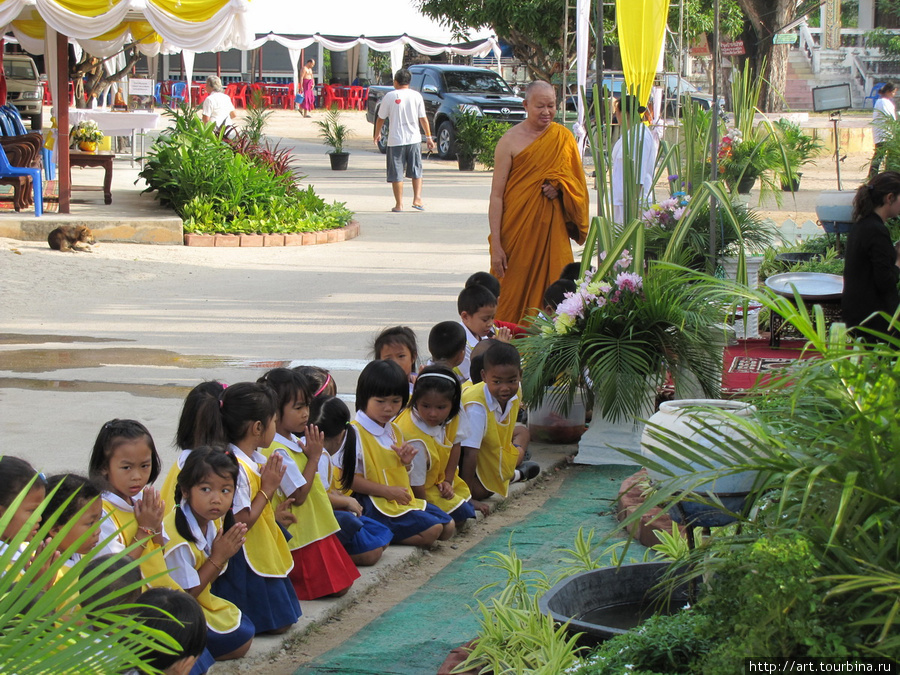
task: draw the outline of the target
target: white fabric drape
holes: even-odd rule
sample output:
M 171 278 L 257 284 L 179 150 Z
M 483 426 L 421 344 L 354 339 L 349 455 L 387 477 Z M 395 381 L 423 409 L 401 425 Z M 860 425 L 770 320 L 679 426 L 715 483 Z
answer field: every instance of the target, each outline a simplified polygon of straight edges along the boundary
M 124 21 L 130 9 L 132 3 L 128 0 L 121 0 L 117 4 L 111 5 L 109 11 L 96 16 L 83 16 L 70 11 L 59 5 L 53 0 L 35 0 L 35 6 L 41 16 L 47 24 L 55 30 L 72 38 L 89 39 L 102 35 L 114 29 Z
M 169 14 L 151 2 L 147 2 L 144 14 L 147 20 L 164 40 L 183 49 L 188 49 L 196 52 L 223 51 L 231 48 L 246 49 L 248 44 L 252 42 L 253 36 L 250 32 L 246 14 L 248 7 L 248 0 L 232 0 L 210 19 L 203 22 L 189 22 Z M 44 2 L 52 2 L 52 0 L 40 0 Z
M 188 104 L 192 104 L 191 97 L 191 87 L 190 85 L 193 81 L 193 76 L 195 57 L 195 52 L 188 50 L 182 50 L 182 58 L 184 66 L 185 78 L 185 82 L 189 84 L 185 87 L 185 100 Z
M 577 0 L 576 9 L 576 71 L 577 91 L 576 95 L 577 109 L 577 120 L 573 129 L 579 148 L 583 155 L 587 133 L 584 123 L 585 118 L 584 101 L 580 93 L 586 89 L 589 53 L 590 33 L 590 0 Z M 564 100 L 569 92 L 563 92 Z
M 0 25 L 6 26 L 19 16 L 26 4 L 26 0 L 3 0 L 0 4 Z

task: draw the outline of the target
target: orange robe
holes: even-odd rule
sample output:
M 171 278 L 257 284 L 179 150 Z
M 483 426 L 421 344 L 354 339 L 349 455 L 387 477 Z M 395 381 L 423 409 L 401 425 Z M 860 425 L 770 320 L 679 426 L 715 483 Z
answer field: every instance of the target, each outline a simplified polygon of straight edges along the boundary
M 501 281 L 501 293 L 496 314 L 498 320 L 518 323 L 531 309 L 540 310 L 545 289 L 558 279 L 563 267 L 574 261 L 566 225 L 570 222 L 577 243 L 583 243 L 587 233 L 589 217 L 589 196 L 581 159 L 575 139 L 570 131 L 558 123 L 553 123 L 543 134 L 513 158 L 504 194 L 504 204 L 500 230 L 501 244 L 508 261 L 507 271 Z M 558 188 L 561 199 L 549 200 L 543 196 L 542 186 L 546 181 Z

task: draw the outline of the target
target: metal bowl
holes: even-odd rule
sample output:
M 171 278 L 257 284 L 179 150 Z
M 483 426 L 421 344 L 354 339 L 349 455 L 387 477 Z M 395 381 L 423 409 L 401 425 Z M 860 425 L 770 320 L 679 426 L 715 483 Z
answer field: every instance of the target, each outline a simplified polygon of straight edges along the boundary
M 785 297 L 793 298 L 796 290 L 805 301 L 832 301 L 841 299 L 843 288 L 843 277 L 838 275 L 822 273 L 799 273 L 786 273 L 774 275 L 766 279 L 765 285 L 776 293 Z

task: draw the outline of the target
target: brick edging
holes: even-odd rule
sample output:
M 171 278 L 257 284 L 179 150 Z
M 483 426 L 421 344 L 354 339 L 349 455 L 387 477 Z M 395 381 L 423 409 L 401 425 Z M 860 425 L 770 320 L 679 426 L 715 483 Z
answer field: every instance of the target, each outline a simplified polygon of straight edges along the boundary
M 301 246 L 343 242 L 358 237 L 360 228 L 357 221 L 353 220 L 344 227 L 314 232 L 283 234 L 204 234 L 184 233 L 183 242 L 185 246 L 208 247 L 258 247 Z

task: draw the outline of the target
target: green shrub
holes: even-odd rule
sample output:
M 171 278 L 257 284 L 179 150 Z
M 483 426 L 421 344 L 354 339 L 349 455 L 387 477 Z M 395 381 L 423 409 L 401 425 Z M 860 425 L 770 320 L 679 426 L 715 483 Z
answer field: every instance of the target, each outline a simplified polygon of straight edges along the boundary
M 225 143 L 213 124 L 204 124 L 188 107 L 168 112 L 174 119 L 173 127 L 163 132 L 152 147 L 140 175 L 148 184 L 147 192 L 154 191 L 161 204 L 173 208 L 184 221 L 184 231 L 198 233 L 287 233 L 313 231 L 342 227 L 350 221 L 352 214 L 343 203 L 326 204 L 309 185 L 304 191 L 297 187 L 287 151 L 254 144 L 251 139 L 240 136 Z

